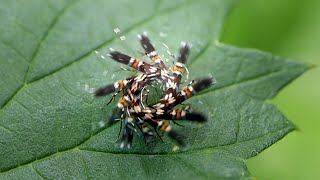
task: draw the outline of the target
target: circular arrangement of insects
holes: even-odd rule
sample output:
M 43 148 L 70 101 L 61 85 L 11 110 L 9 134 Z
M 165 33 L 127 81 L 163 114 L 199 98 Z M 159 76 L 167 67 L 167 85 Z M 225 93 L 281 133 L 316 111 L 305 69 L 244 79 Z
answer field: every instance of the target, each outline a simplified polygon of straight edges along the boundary
M 119 95 L 120 96 L 109 120 L 109 126 L 119 121 L 121 124 L 118 139 L 121 139 L 120 148 L 124 147 L 131 148 L 134 133 L 140 131 L 144 137 L 151 136 L 155 134 L 159 136 L 158 131 L 165 133 L 171 138 L 180 146 L 185 146 L 184 141 L 170 125 L 169 121 L 175 122 L 177 120 L 193 121 L 201 123 L 206 122 L 207 118 L 201 114 L 196 112 L 190 112 L 189 107 L 181 108 L 177 108 L 177 106 L 193 96 L 197 93 L 215 84 L 215 80 L 211 77 L 206 78 L 190 82 L 186 87 L 181 87 L 181 80 L 185 72 L 189 72 L 185 65 L 189 52 L 189 44 L 182 42 L 179 54 L 173 67 L 168 68 L 165 64 L 161 57 L 155 50 L 146 34 L 137 35 L 146 54 L 152 62 L 151 63 L 145 62 L 137 58 L 134 58 L 112 49 L 108 55 L 114 60 L 118 62 L 126 65 L 140 72 L 138 75 L 130 77 L 124 80 L 119 80 L 113 84 L 107 85 L 96 90 L 94 96 L 103 96 L 114 93 L 108 104 Z M 155 103 L 147 104 L 148 86 L 154 82 L 162 84 L 162 97 L 158 99 Z

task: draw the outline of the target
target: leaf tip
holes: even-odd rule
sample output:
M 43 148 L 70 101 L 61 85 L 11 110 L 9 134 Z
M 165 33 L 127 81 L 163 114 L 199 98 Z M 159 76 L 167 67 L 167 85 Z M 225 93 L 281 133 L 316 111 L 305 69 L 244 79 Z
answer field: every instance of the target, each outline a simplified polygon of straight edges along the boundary
M 308 70 L 311 69 L 318 67 L 318 65 L 314 64 L 307 64 L 308 68 L 307 67 Z
M 291 125 L 293 126 L 291 131 L 295 131 L 302 132 L 301 128 L 294 124 Z

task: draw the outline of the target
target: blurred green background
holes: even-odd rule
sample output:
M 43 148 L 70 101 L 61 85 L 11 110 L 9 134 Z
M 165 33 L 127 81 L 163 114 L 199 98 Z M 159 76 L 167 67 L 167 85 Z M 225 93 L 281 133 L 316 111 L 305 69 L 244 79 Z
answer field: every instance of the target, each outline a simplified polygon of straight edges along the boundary
M 320 143 L 319 139 L 320 135 L 320 78 L 320 1 L 318 0 L 252 0 L 240 0 L 234 8 L 225 25 L 223 34 L 221 41 L 225 43 L 243 47 L 255 48 L 270 52 L 274 54 L 304 62 L 315 66 L 288 86 L 284 88 L 272 102 L 297 126 L 299 130 L 291 133 L 281 140 L 257 156 L 247 161 L 251 173 L 257 179 L 320 179 Z

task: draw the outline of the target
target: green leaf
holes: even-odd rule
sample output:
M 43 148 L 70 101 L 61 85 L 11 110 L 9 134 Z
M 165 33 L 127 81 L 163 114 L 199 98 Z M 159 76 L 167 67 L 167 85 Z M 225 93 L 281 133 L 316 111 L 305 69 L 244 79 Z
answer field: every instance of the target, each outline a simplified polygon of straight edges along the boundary
M 245 179 L 251 177 L 243 161 L 248 158 L 253 157 L 292 131 L 294 127 L 268 100 L 274 97 L 280 89 L 305 71 L 308 67 L 302 64 L 256 50 L 242 49 L 221 44 L 218 39 L 225 18 L 234 2 L 230 0 L 170 1 L 124 0 L 104 1 L 39 0 L 21 1 L 1 0 L 0 15 L 0 92 L 0 179 L 108 179 L 131 178 L 138 179 L 194 178 Z M 184 127 L 173 126 L 184 137 L 189 146 L 183 150 L 176 150 L 174 143 L 164 136 L 165 143 L 156 138 L 153 142 L 145 144 L 140 134 L 136 135 L 132 149 L 121 149 L 114 141 L 119 133 L 119 124 L 109 128 L 104 126 L 114 104 L 106 106 L 107 98 L 95 99 L 90 92 L 94 89 L 129 76 L 132 72 L 120 70 L 120 65 L 109 59 L 103 60 L 99 55 L 105 55 L 109 46 L 135 56 L 141 56 L 136 52 L 141 49 L 135 34 L 147 31 L 158 51 L 170 59 L 162 42 L 168 46 L 171 52 L 177 52 L 181 40 L 192 44 L 191 55 L 188 65 L 191 79 L 213 75 L 218 81 L 217 85 L 187 101 L 193 109 L 201 112 L 209 117 L 209 122 L 204 125 L 193 123 L 183 123 Z M 126 38 L 123 42 L 112 30 L 118 27 Z M 99 50 L 98 55 L 93 52 Z

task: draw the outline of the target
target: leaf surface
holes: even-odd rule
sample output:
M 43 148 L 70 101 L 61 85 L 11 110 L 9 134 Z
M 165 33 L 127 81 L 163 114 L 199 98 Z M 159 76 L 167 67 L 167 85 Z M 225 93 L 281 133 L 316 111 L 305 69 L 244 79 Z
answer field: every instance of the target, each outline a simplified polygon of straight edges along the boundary
M 294 127 L 268 100 L 274 97 L 280 89 L 305 71 L 309 67 L 299 63 L 256 50 L 242 49 L 223 44 L 218 41 L 220 32 L 233 0 L 170 1 L 124 0 L 116 1 L 62 0 L 48 1 L 32 0 L 25 2 L 2 0 L 0 10 L 0 89 L 0 178 L 9 179 L 50 179 L 54 178 L 69 179 L 98 179 L 139 178 L 148 179 L 185 178 L 189 179 L 200 178 L 245 179 L 251 177 L 243 161 L 256 155 L 292 131 Z M 90 92 L 96 88 L 129 76 L 133 72 L 120 70 L 120 65 L 109 59 L 104 60 L 100 56 L 105 56 L 107 49 L 111 47 L 140 58 L 141 47 L 135 35 L 146 30 L 158 51 L 171 61 L 162 42 L 166 44 L 173 53 L 177 52 L 181 41 L 192 43 L 191 56 L 188 63 L 191 80 L 211 74 L 217 79 L 218 84 L 187 101 L 195 111 L 199 111 L 209 117 L 209 122 L 203 125 L 191 123 L 183 123 L 184 127 L 173 126 L 184 137 L 189 146 L 183 150 L 176 150 L 173 142 L 164 136 L 165 142 L 155 139 L 152 143 L 145 144 L 141 134 L 136 135 L 132 149 L 121 149 L 114 141 L 118 135 L 119 125 L 106 128 L 105 124 L 114 105 L 105 106 L 108 98 L 95 99 Z M 119 28 L 126 40 L 122 41 L 112 30 Z M 100 54 L 93 53 L 96 49 Z

